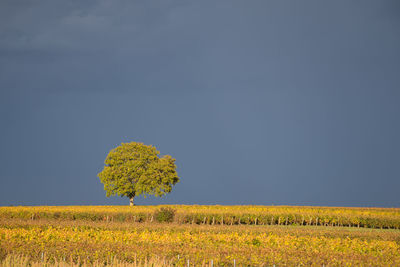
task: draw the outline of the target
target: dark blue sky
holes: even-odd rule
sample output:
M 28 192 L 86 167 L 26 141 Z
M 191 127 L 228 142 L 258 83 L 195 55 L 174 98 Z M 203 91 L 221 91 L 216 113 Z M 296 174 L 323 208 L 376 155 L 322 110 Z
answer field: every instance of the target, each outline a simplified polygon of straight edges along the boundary
M 27 1 L 1 0 L 0 5 L 0 205 L 25 205 L 128 204 L 127 198 L 107 198 L 97 175 L 109 150 L 123 142 L 138 141 L 154 145 L 163 153 L 175 157 L 181 181 L 166 198 L 138 198 L 137 204 L 266 204 L 400 207 L 400 1 L 350 1 L 346 0 L 318 1 L 184 1 L 160 0 L 150 1 L 104 0 L 82 1 Z

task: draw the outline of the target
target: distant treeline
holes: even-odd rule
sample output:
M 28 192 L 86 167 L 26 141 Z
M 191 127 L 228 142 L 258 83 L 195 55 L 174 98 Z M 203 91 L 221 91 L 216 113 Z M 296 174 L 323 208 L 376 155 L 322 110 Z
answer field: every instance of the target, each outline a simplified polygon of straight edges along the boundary
M 400 229 L 400 208 L 356 208 L 334 207 L 282 206 L 225 206 L 177 205 L 161 206 L 68 206 L 0 207 L 0 218 L 17 218 L 30 220 L 45 219 L 70 220 L 104 221 L 113 222 L 160 222 L 158 214 L 161 208 L 167 208 L 175 212 L 171 222 L 179 224 L 235 225 L 308 225 L 346 227 L 357 227 L 391 229 Z

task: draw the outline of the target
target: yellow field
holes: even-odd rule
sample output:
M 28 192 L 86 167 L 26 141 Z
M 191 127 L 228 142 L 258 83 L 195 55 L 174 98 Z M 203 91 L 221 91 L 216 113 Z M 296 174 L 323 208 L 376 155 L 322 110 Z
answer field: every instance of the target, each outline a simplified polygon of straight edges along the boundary
M 118 262 L 135 266 L 145 266 L 152 262 L 156 265 L 175 266 L 199 265 L 230 266 L 274 266 L 299 266 L 344 266 L 348 265 L 365 266 L 400 266 L 400 231 L 396 229 L 375 229 L 341 226 L 337 224 L 322 223 L 318 226 L 312 225 L 282 222 L 278 225 L 263 224 L 262 218 L 296 214 L 302 217 L 312 216 L 321 220 L 327 216 L 336 218 L 367 218 L 396 221 L 399 219 L 399 209 L 318 208 L 308 207 L 218 206 L 174 206 L 177 210 L 177 215 L 173 223 L 157 223 L 151 216 L 158 207 L 151 206 L 139 207 L 81 207 L 0 207 L 0 261 L 9 263 L 13 257 L 24 257 L 21 261 L 32 262 L 61 262 L 95 264 L 100 265 Z M 242 218 L 240 225 L 232 218 Z M 253 216 L 254 221 L 244 219 Z

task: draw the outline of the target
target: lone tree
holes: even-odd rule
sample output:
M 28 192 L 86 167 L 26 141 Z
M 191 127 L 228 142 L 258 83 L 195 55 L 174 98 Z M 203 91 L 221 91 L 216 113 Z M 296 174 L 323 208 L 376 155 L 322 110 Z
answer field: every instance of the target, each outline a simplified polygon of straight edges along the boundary
M 159 158 L 159 153 L 154 146 L 136 142 L 129 143 L 123 143 L 110 151 L 106 158 L 104 169 L 98 175 L 101 181 L 104 185 L 107 197 L 115 195 L 124 196 L 130 198 L 130 205 L 134 206 L 134 197 L 142 195 L 146 196 L 149 195 L 162 196 L 172 191 L 172 186 L 179 182 L 179 178 L 176 171 L 175 159 L 168 155 Z

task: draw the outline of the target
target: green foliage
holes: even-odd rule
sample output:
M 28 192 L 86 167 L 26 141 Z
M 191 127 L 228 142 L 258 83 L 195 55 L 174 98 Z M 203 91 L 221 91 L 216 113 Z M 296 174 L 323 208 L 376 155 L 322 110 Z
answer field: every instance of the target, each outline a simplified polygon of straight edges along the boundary
M 154 216 L 157 222 L 172 222 L 174 218 L 176 211 L 173 209 L 169 207 L 163 207 L 155 211 Z
M 145 197 L 148 195 L 162 196 L 172 191 L 172 186 L 179 182 L 179 178 L 176 171 L 175 159 L 168 155 L 159 158 L 160 152 L 153 146 L 135 142 L 129 143 L 121 143 L 121 145 L 111 150 L 106 158 L 104 169 L 98 175 L 101 181 L 104 185 L 107 197 L 115 195 L 121 196 L 125 196 L 132 199 L 136 196 L 144 195 Z
M 259 239 L 255 238 L 253 238 L 252 241 L 252 245 L 256 246 L 260 246 L 261 245 L 261 241 Z

